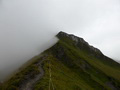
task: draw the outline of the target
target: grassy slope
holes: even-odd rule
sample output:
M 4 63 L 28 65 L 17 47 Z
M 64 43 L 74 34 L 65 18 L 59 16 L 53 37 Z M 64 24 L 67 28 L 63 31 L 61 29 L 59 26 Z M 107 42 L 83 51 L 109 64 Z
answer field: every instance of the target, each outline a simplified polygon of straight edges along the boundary
M 89 56 L 87 52 L 81 51 L 75 47 L 74 46 L 72 41 L 65 38 L 63 38 L 54 46 L 49 50 L 51 53 L 48 60 L 49 61 L 51 62 L 52 76 L 52 82 L 57 90 L 73 90 L 88 89 L 90 90 L 95 89 L 102 90 L 103 88 L 106 89 L 111 90 L 111 88 L 105 83 L 110 82 L 112 82 L 112 85 L 115 87 L 120 87 L 120 80 L 119 76 L 120 70 L 119 66 L 120 65 L 111 67 L 110 64 L 106 64 L 108 63 L 103 62 L 97 58 L 93 57 L 94 56 Z M 48 90 L 49 86 L 49 63 L 46 61 L 44 64 L 44 68 L 46 72 L 46 73 L 43 79 L 38 82 L 35 87 L 36 90 L 42 89 L 44 90 Z M 63 54 L 61 58 L 59 58 L 59 54 L 61 53 Z M 56 58 L 58 54 L 58 58 L 56 60 Z M 113 72 L 115 73 L 112 73 Z M 52 85 L 51 86 L 52 88 Z
M 102 59 L 99 59 L 93 56 L 89 56 L 89 53 L 85 51 L 81 50 L 80 50 L 72 44 L 74 43 L 74 42 L 70 40 L 65 38 L 61 38 L 61 41 L 58 43 L 62 46 L 64 47 L 62 48 L 68 48 L 66 49 L 67 53 L 70 53 L 71 52 L 73 57 L 74 54 L 80 58 L 84 59 L 86 61 L 90 64 L 102 71 L 106 74 L 110 76 L 115 78 L 116 79 L 120 81 L 120 64 L 117 63 L 116 65 L 116 62 L 112 61 L 113 63 L 113 64 L 108 61 L 109 62 L 103 62 Z
M 25 81 L 30 78 L 32 78 L 38 74 L 39 73 L 41 72 L 38 70 L 38 66 L 35 64 L 39 62 L 39 60 L 43 59 L 40 57 L 44 55 L 40 55 L 36 56 L 33 58 L 27 63 L 25 63 L 25 65 L 22 65 L 24 66 L 19 69 L 19 72 L 18 72 L 12 76 L 9 80 L 5 81 L 2 86 L 2 90 L 18 90 L 20 85 Z
M 46 60 L 43 63 L 43 67 L 45 71 L 45 73 L 44 77 L 35 84 L 34 87 L 35 90 L 47 90 L 49 89 L 49 85 L 50 83 L 50 87 L 52 90 L 52 83 L 55 90 L 87 90 L 85 89 L 92 90 L 102 90 L 103 88 L 109 90 L 111 90 L 109 85 L 106 83 L 110 83 L 113 87 L 120 87 L 120 65 L 119 65 L 115 63 L 114 62 L 110 63 L 107 61 L 105 61 L 105 62 L 100 59 L 99 59 L 94 56 L 90 56 L 88 51 L 81 50 L 75 46 L 73 41 L 69 39 L 65 38 L 60 38 L 60 40 L 58 43 L 48 50 L 43 53 L 48 55 L 47 56 Z M 33 59 L 35 60 L 29 66 L 22 70 L 5 83 L 3 87 L 4 87 L 3 90 L 14 90 L 19 89 L 19 84 L 23 82 L 25 78 L 25 76 L 30 74 L 31 73 L 32 73 L 34 77 L 39 71 L 35 65 L 39 60 L 43 59 L 39 56 Z M 49 84 L 50 76 L 49 69 L 51 69 L 51 78 L 52 82 L 50 82 Z
M 54 88 L 58 90 L 74 90 L 82 88 L 90 89 L 91 87 L 88 85 L 87 85 L 85 81 L 81 78 L 80 77 L 79 75 L 73 72 L 72 71 L 70 68 L 66 67 L 63 63 L 56 59 L 53 55 L 49 54 L 48 58 L 44 63 L 45 75 L 42 80 L 39 81 L 35 86 L 35 90 L 48 90 L 49 86 L 49 67 L 51 70 L 52 78 L 51 76 L 52 82 L 51 82 L 50 83 L 51 90 L 52 88 L 52 83 L 53 83 Z

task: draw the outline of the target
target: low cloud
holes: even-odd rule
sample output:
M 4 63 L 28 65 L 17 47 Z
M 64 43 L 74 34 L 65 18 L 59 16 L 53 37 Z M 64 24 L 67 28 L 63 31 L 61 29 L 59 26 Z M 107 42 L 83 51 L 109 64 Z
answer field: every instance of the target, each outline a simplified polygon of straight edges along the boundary
M 0 80 L 20 66 L 32 57 L 38 54 L 53 45 L 58 40 L 54 37 L 59 31 L 63 31 L 77 35 L 84 38 L 87 41 L 94 46 L 98 47 L 104 54 L 116 60 L 120 60 L 120 55 L 119 57 L 120 49 L 119 50 L 120 42 L 120 35 L 119 37 L 120 31 L 120 1 L 118 0 L 0 0 Z

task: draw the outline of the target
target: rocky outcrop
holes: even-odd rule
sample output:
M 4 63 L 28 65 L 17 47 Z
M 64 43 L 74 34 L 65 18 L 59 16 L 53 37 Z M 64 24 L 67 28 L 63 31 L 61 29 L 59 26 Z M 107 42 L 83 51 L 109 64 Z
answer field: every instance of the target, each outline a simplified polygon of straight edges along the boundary
M 96 48 L 91 45 L 90 46 L 88 42 L 87 42 L 82 38 L 76 36 L 72 34 L 68 34 L 64 32 L 63 33 L 62 31 L 58 33 L 57 36 L 61 41 L 62 38 L 63 42 L 66 38 L 67 40 L 64 42 L 68 42 L 66 41 L 68 40 L 73 41 L 73 45 L 75 46 L 82 51 L 82 50 L 88 52 L 86 53 L 90 56 L 94 56 L 99 59 L 102 59 L 100 60 L 104 63 L 109 63 L 111 67 L 112 65 L 116 66 L 119 66 L 119 63 L 118 63 L 112 59 L 104 55 L 100 50 Z
M 101 51 L 98 49 L 88 44 L 88 42 L 87 42 L 82 38 L 76 36 L 72 34 L 68 34 L 64 32 L 63 33 L 62 31 L 58 33 L 57 37 L 60 38 L 67 38 L 73 41 L 75 45 L 81 49 L 87 49 L 89 52 L 94 53 L 100 54 L 103 55 Z

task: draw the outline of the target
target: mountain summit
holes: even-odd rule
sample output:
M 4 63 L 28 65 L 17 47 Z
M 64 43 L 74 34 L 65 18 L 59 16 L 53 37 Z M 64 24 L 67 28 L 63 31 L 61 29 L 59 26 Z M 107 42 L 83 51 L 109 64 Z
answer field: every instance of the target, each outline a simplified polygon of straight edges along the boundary
M 100 54 L 102 54 L 102 52 L 98 49 L 94 47 L 89 45 L 83 38 L 78 37 L 71 34 L 67 34 L 67 33 L 61 31 L 61 32 L 58 33 L 57 36 L 59 39 L 63 38 L 67 38 L 72 40 L 73 42 L 74 40 L 74 44 L 80 48 L 83 49 L 88 49 L 92 52 L 96 52 Z
M 65 33 L 66 32 L 60 32 L 56 35 L 59 40 L 56 44 L 39 55 L 34 57 L 27 63 L 20 68 L 16 74 L 15 74 L 1 86 L 1 90 L 120 90 L 120 64 L 116 62 L 110 58 L 106 56 L 98 49 L 90 45 L 82 38 L 80 38 L 74 35 Z

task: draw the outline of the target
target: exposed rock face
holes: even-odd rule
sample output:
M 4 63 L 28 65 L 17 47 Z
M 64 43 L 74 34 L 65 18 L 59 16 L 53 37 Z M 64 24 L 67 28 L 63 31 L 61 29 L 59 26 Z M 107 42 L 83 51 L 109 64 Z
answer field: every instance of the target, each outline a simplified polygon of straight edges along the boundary
M 61 39 L 63 38 L 63 40 L 67 38 L 67 39 L 71 41 L 71 40 L 74 41 L 73 45 L 74 45 L 79 49 L 87 52 L 89 54 L 87 55 L 94 56 L 99 59 L 100 59 L 104 62 L 106 62 L 110 64 L 113 63 L 111 64 L 120 65 L 118 63 L 114 61 L 110 58 L 106 56 L 98 49 L 88 44 L 90 43 L 87 42 L 82 38 L 76 36 L 72 34 L 68 34 L 64 32 L 62 32 L 62 31 L 58 33 L 57 36 L 60 40 Z
M 101 51 L 98 49 L 88 44 L 88 42 L 87 42 L 82 38 L 75 36 L 71 34 L 67 34 L 67 33 L 61 31 L 61 32 L 58 33 L 57 37 L 60 38 L 65 38 L 63 37 L 68 38 L 74 41 L 76 46 L 80 48 L 81 49 L 85 49 L 85 48 L 89 50 L 91 53 L 96 52 L 94 53 L 98 53 L 102 55 L 103 55 Z

